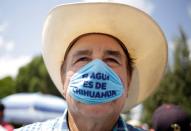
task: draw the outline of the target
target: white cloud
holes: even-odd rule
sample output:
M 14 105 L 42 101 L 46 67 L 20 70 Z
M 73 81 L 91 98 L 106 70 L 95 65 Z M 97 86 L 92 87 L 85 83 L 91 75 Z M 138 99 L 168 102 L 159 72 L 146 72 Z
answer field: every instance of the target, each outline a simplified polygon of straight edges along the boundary
M 8 26 L 8 24 L 4 22 L 3 24 L 0 24 L 0 32 L 4 32 Z
M 17 57 L 7 56 L 3 56 L 5 57 L 0 57 L 0 79 L 6 76 L 10 75 L 14 77 L 17 75 L 18 71 L 19 68 L 24 65 L 28 63 L 33 58 L 30 56 L 23 56 Z
M 133 6 L 142 10 L 148 13 L 149 14 L 151 14 L 153 11 L 155 6 L 154 5 L 151 0 L 81 0 L 84 2 L 114 2 L 123 3 Z
M 15 46 L 15 44 L 13 40 L 5 40 L 3 36 L 0 36 L 0 49 L 4 51 L 9 52 L 13 51 L 13 50 Z
M 0 48 L 2 48 L 4 44 L 4 42 L 2 41 L 4 41 L 2 36 L 0 36 Z
M 28 63 L 32 58 L 31 56 L 24 56 L 14 57 L 9 55 L 10 52 L 14 50 L 15 44 L 13 40 L 4 39 L 6 38 L 1 34 L 0 35 L 0 51 L 4 52 L 3 53 L 3 56 L 0 56 L 0 79 L 4 77 L 9 75 L 15 77 L 17 74 L 18 73 L 18 69 L 22 66 Z M 0 24 L 0 33 L 6 31 L 6 30 L 8 26 L 8 24 L 4 22 L 5 23 Z
M 2 35 L 0 35 L 0 51 L 2 51 L 4 55 L 2 56 L 0 56 L 0 79 L 6 76 L 10 75 L 14 77 L 15 77 L 17 73 L 19 68 L 24 65 L 30 61 L 32 57 L 28 56 L 13 57 L 13 56 L 8 55 L 12 50 L 13 52 L 13 50 L 15 46 L 15 44 L 13 40 L 9 40 L 5 39 L 6 38 Z M 0 25 L 0 33 L 5 31 L 8 25 L 5 23 Z
M 4 50 L 2 51 L 10 52 L 14 49 L 15 45 L 14 41 L 12 40 L 6 40 L 3 35 L 0 35 L 0 49 Z M 8 24 L 4 22 L 3 24 L 0 24 L 0 32 L 4 32 L 6 29 L 8 25 Z
M 9 52 L 13 50 L 15 46 L 15 43 L 13 41 L 9 41 L 7 42 L 6 42 L 5 46 L 5 50 Z

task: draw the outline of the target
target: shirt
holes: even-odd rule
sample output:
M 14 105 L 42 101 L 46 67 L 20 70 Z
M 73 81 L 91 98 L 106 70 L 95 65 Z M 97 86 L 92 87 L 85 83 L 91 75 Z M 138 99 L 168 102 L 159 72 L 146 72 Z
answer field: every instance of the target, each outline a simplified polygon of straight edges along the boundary
M 67 110 L 65 110 L 64 114 L 60 117 L 50 120 L 48 120 L 44 122 L 39 122 L 25 126 L 18 129 L 13 130 L 16 131 L 69 131 L 69 128 L 67 122 Z M 120 117 L 119 118 L 116 124 L 113 129 L 113 131 L 144 131 L 141 129 L 139 129 L 132 126 L 128 124 Z

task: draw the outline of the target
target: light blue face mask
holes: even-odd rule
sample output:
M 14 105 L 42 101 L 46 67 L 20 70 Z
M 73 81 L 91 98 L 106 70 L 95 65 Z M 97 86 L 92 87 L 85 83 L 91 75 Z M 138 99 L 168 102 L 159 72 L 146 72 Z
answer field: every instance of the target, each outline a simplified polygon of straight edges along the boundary
M 117 99 L 123 94 L 124 88 L 122 83 L 120 79 L 116 73 L 108 66 L 102 60 L 96 59 L 84 66 L 71 77 L 68 89 L 70 96 L 77 101 L 78 101 L 85 104 L 97 104 L 110 102 Z

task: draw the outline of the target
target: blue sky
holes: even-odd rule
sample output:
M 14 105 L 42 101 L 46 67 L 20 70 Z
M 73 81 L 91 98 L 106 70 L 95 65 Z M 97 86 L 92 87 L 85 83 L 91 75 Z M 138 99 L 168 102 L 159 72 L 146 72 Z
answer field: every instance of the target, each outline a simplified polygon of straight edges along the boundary
M 35 55 L 41 54 L 41 33 L 44 20 L 48 13 L 48 11 L 56 5 L 64 3 L 79 2 L 81 1 L 77 0 L 26 0 L 19 0 L 15 1 L 11 0 L 1 0 L 0 3 L 0 78 L 9 75 L 15 76 L 19 67 L 25 64 L 31 60 Z M 109 1 L 120 2 L 132 5 L 140 9 L 145 11 L 154 18 L 156 22 L 160 25 L 166 36 L 169 44 L 170 58 L 171 59 L 173 48 L 173 41 L 175 37 L 179 35 L 178 29 L 181 25 L 187 34 L 189 39 L 189 45 L 191 50 L 191 0 L 111 0 Z M 85 1 L 94 1 L 92 0 L 82 0 Z

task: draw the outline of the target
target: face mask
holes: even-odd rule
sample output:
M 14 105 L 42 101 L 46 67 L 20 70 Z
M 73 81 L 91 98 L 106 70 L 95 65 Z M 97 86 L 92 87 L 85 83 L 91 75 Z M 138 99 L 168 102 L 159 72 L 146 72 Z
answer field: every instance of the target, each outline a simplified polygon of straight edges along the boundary
M 97 104 L 110 102 L 117 99 L 123 94 L 124 88 L 122 83 L 120 79 L 116 73 L 106 64 L 102 61 L 98 59 L 96 59 L 84 66 L 77 72 L 71 77 L 68 90 L 71 97 L 77 101 L 78 101 L 85 104 Z

